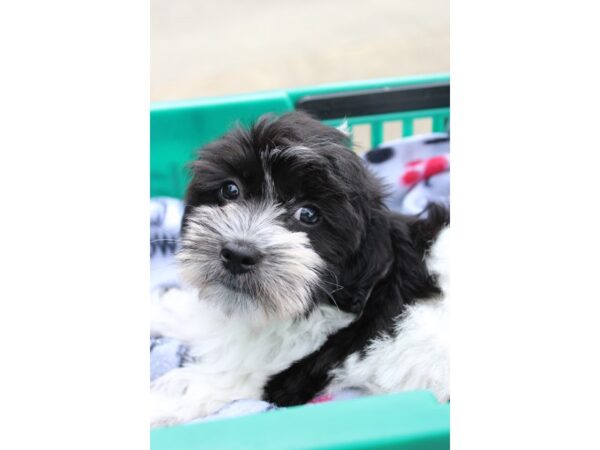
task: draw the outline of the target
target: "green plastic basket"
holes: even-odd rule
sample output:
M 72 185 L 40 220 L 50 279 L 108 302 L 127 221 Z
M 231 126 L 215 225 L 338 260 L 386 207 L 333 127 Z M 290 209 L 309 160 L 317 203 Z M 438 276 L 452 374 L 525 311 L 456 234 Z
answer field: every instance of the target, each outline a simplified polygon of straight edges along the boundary
M 197 152 L 201 146 L 223 134 L 236 123 L 249 124 L 265 113 L 279 114 L 298 109 L 304 110 L 332 125 L 338 125 L 346 120 L 351 130 L 358 125 L 370 126 L 371 146 L 382 143 L 385 122 L 398 121 L 402 122 L 402 136 L 414 134 L 414 120 L 431 118 L 432 131 L 443 131 L 449 122 L 449 76 L 444 74 L 426 76 L 341 83 L 312 87 L 216 98 L 157 103 L 151 106 L 151 143 L 150 163 L 152 196 L 182 197 L 188 181 L 186 164 L 197 157 Z M 449 404 L 439 404 L 429 392 L 408 392 L 404 393 L 282 409 L 256 415 L 153 430 L 151 434 L 151 449 L 156 450 L 230 449 L 284 450 L 293 449 L 383 449 L 436 450 L 449 448 L 450 420 Z
M 299 108 L 307 111 L 333 125 L 339 125 L 346 119 L 350 128 L 359 125 L 368 125 L 371 129 L 371 145 L 375 146 L 382 142 L 384 122 L 401 121 L 403 136 L 413 135 L 413 124 L 416 119 L 431 118 L 433 131 L 442 131 L 446 126 L 449 116 L 449 77 L 445 75 L 431 75 L 414 78 L 389 79 L 342 83 L 312 87 L 216 98 L 156 103 L 152 105 L 150 119 L 150 142 L 151 196 L 163 196 L 182 197 L 188 180 L 185 164 L 195 158 L 197 150 L 203 145 L 222 135 L 237 122 L 248 125 L 264 113 L 283 113 Z

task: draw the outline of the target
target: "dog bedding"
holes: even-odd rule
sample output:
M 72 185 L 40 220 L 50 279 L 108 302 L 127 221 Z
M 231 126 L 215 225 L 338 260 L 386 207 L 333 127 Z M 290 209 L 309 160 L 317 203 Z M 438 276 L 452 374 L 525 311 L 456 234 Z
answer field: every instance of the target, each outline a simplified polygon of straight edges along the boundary
M 363 157 L 372 171 L 384 181 L 390 193 L 386 200 L 387 205 L 391 210 L 406 214 L 420 214 L 430 202 L 434 202 L 449 206 L 450 180 L 449 133 L 433 133 L 425 135 L 421 135 L 385 142 L 378 147 L 365 153 Z
M 433 133 L 386 142 L 364 154 L 365 163 L 387 184 L 390 195 L 386 202 L 390 209 L 405 214 L 421 214 L 429 202 L 437 202 L 449 206 L 449 142 L 450 138 L 448 133 Z M 180 286 L 174 256 L 177 251 L 181 220 L 184 208 L 183 203 L 177 199 L 160 197 L 152 199 L 150 213 L 151 289 L 154 294 Z M 187 350 L 184 344 L 167 336 L 150 336 L 150 375 L 151 381 L 173 369 L 185 364 Z M 209 417 L 197 420 L 213 420 L 268 411 L 277 408 L 273 404 L 257 399 L 241 399 L 230 403 Z M 352 388 L 317 397 L 309 403 L 315 403 L 354 398 L 365 395 L 360 389 Z

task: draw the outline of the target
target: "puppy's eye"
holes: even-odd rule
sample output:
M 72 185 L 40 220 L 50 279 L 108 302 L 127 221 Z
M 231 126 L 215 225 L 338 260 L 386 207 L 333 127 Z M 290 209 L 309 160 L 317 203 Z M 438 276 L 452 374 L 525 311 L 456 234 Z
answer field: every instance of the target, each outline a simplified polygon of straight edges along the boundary
M 294 214 L 294 217 L 301 222 L 310 225 L 315 225 L 319 221 L 320 215 L 317 209 L 313 206 L 308 205 L 299 208 Z
M 227 200 L 234 200 L 238 198 L 240 193 L 238 186 L 235 183 L 231 182 L 226 182 L 220 189 L 220 193 L 221 197 Z

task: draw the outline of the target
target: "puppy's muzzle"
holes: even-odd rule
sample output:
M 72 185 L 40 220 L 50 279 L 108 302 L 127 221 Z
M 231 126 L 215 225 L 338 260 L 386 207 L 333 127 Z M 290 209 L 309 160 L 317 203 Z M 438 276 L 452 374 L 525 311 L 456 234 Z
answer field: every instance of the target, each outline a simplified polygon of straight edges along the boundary
M 245 242 L 229 242 L 224 245 L 220 253 L 220 258 L 225 268 L 234 275 L 242 274 L 248 272 L 257 266 L 264 255 L 257 248 L 249 243 Z

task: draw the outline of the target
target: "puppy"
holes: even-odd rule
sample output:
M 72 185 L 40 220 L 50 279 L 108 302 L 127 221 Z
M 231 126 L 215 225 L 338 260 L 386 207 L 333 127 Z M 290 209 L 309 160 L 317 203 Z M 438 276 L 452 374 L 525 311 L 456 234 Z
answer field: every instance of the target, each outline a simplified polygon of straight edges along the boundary
M 448 211 L 432 205 L 423 219 L 392 214 L 383 204 L 383 187 L 350 149 L 348 135 L 296 111 L 278 118 L 264 117 L 248 130 L 238 128 L 205 147 L 191 167 L 193 177 L 188 187 L 178 263 L 189 290 L 171 290 L 153 303 L 153 333 L 176 337 L 186 342 L 190 349 L 188 363 L 155 380 L 152 385 L 152 426 L 180 423 L 208 415 L 234 399 L 259 398 L 284 406 L 303 404 L 319 394 L 346 387 L 360 387 L 374 393 L 422 389 L 431 390 L 441 402 L 449 399 L 448 298 Z

